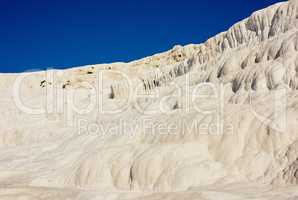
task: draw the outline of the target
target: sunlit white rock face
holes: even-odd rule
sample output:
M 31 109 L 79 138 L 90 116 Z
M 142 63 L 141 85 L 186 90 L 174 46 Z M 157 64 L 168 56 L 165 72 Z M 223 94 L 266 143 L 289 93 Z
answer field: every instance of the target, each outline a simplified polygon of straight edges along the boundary
M 219 34 L 200 45 L 176 46 L 169 51 L 129 63 L 120 63 L 93 65 L 64 70 L 49 70 L 45 72 L 0 75 L 1 104 L 0 109 L 0 200 L 7 200 L 54 200 L 137 199 L 153 200 L 166 199 L 170 200 L 191 199 L 262 199 L 291 200 L 298 199 L 298 107 L 298 11 L 297 0 L 277 4 L 254 13 L 248 18 L 236 24 L 227 31 Z

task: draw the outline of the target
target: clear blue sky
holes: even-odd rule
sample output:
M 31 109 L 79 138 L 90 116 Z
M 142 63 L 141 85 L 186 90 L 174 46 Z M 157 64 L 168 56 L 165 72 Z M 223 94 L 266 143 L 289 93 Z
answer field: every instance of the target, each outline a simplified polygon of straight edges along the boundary
M 33 69 L 43 69 L 49 67 L 63 68 L 80 65 L 132 60 L 170 49 L 176 44 L 200 43 L 217 33 L 225 30 L 236 22 L 248 16 L 254 11 L 266 7 L 280 1 L 274 0 L 180 0 L 102 0 L 61 1 L 51 0 L 0 0 L 0 72 L 18 72 Z

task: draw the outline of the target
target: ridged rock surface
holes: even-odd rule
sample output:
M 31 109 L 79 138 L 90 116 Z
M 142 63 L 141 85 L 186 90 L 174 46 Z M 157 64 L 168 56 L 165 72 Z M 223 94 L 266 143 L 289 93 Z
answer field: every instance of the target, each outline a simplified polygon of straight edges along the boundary
M 131 200 L 142 199 L 146 200 L 215 199 L 248 199 L 293 200 L 298 198 L 298 124 L 298 1 L 291 1 L 277 4 L 254 13 L 248 18 L 232 26 L 228 31 L 221 33 L 199 45 L 176 46 L 171 50 L 129 63 L 120 63 L 93 65 L 63 70 L 55 70 L 18 74 L 0 74 L 1 103 L 0 114 L 0 200 L 67 200 L 117 200 Z

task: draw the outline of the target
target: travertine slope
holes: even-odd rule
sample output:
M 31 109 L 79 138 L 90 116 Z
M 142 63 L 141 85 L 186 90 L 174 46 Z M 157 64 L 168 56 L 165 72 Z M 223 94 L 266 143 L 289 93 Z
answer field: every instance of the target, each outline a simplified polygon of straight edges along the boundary
M 18 74 L 0 74 L 1 105 L 0 110 L 0 200 L 23 199 L 45 200 L 52 199 L 87 199 L 146 199 L 150 200 L 166 199 L 295 199 L 298 195 L 298 99 L 298 1 L 294 1 L 280 3 L 254 13 L 248 18 L 232 26 L 228 31 L 221 33 L 200 45 L 175 46 L 172 50 L 129 63 L 120 63 L 93 65 L 65 70 L 55 70 Z

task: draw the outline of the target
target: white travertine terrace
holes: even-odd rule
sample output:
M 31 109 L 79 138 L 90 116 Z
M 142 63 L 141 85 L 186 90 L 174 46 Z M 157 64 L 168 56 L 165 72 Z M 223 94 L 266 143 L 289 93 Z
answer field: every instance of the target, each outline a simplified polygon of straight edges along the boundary
M 113 200 L 117 199 L 134 200 L 138 199 L 151 200 L 165 199 L 169 200 L 192 199 L 212 200 L 223 199 L 248 199 L 293 200 L 298 198 L 298 7 L 298 1 L 294 0 L 277 4 L 254 13 L 248 18 L 234 25 L 226 32 L 221 33 L 199 45 L 176 46 L 171 50 L 129 63 L 119 63 L 95 65 L 62 70 L 17 74 L 0 74 L 1 105 L 0 112 L 0 200 L 67 200 Z M 89 104 L 92 99 L 100 99 L 102 108 L 109 111 L 123 105 L 130 96 L 130 101 L 126 104 L 125 111 L 118 113 L 101 113 L 97 107 L 87 112 L 78 113 L 73 107 L 79 110 Z M 215 99 L 212 87 L 219 89 L 221 98 Z M 191 99 L 190 94 L 197 94 L 198 90 L 204 97 Z M 215 131 L 208 126 L 219 125 Z M 72 91 L 74 99 L 67 98 Z M 139 96 L 130 94 L 135 91 Z M 20 96 L 20 101 L 15 100 Z

